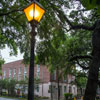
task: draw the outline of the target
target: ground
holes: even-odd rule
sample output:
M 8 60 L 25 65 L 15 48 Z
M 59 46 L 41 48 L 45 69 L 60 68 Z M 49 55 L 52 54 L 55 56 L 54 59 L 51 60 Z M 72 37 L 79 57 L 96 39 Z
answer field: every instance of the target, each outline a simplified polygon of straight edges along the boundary
M 19 99 L 14 99 L 6 98 L 0 97 L 0 100 L 17 100 Z
M 0 100 L 27 100 L 25 99 L 20 99 L 22 98 L 18 99 L 12 99 L 10 98 L 0 97 Z M 48 99 L 41 99 L 42 100 L 50 100 Z M 40 100 L 40 99 L 39 99 L 39 100 Z

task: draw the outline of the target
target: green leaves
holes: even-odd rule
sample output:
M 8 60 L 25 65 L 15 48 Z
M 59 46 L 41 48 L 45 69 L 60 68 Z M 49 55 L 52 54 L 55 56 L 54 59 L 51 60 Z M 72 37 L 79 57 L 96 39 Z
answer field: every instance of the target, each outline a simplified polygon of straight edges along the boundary
M 6 62 L 4 60 L 0 55 L 0 75 L 2 75 L 2 65 Z
M 77 86 L 80 88 L 85 88 L 86 86 L 87 81 L 87 77 L 77 77 L 76 80 Z
M 84 7 L 88 9 L 88 10 L 92 9 L 96 7 L 96 0 L 81 0 L 82 3 Z
M 96 8 L 97 9 L 97 13 L 100 14 L 100 0 L 81 0 L 82 5 L 87 9 L 90 10 Z
M 23 51 L 22 48 L 24 48 L 26 44 L 24 41 L 26 41 L 27 39 L 27 42 L 29 38 L 28 38 L 27 34 L 29 34 L 29 28 L 28 23 L 23 11 L 22 10 L 27 4 L 28 3 L 23 0 L 21 2 L 20 0 L 14 1 L 13 0 L 11 1 L 7 0 L 5 3 L 5 1 L 1 1 L 0 4 L 2 5 L 0 9 L 0 15 L 7 13 L 5 14 L 7 15 L 0 16 L 0 47 L 2 50 L 5 46 L 6 45 L 11 49 L 10 54 L 11 55 L 16 55 L 17 53 L 17 48 L 19 47 L 21 51 L 26 52 L 25 51 L 25 50 Z M 23 47 L 23 41 L 25 43 Z M 21 11 L 18 11 L 19 10 Z M 10 12 L 12 13 L 9 13 Z

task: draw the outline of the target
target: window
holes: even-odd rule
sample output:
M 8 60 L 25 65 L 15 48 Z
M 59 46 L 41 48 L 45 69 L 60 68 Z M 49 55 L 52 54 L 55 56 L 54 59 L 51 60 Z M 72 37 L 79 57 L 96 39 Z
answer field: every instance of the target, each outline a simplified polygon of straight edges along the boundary
M 40 71 L 40 65 L 37 64 L 37 68 L 36 79 L 39 79 Z
M 15 80 L 16 74 L 16 68 L 14 70 L 13 77 Z
M 51 85 L 49 85 L 49 88 L 48 93 L 54 93 L 54 90 L 57 89 L 55 85 L 54 87 L 51 83 Z
M 70 85 L 69 87 L 69 93 L 73 92 L 72 91 L 72 89 Z
M 24 67 L 24 81 L 26 79 L 27 73 L 27 67 Z
M 67 89 L 65 85 L 64 87 L 64 93 L 66 93 L 66 89 Z
M 74 86 L 73 89 L 74 94 L 76 91 L 74 90 L 76 90 Z
M 56 80 L 56 71 L 54 71 L 54 80 Z
M 75 81 L 75 76 L 72 76 L 72 81 Z
M 52 75 L 52 80 L 56 80 L 56 71 L 54 71 L 54 73 Z
M 9 79 L 11 79 L 12 71 L 11 67 L 9 70 Z
M 7 78 L 6 77 L 6 70 L 4 70 L 4 74 L 3 79 Z
M 49 88 L 48 93 L 51 93 L 52 85 L 49 85 Z
M 18 81 L 22 80 L 21 79 L 21 68 L 19 68 L 18 75 Z
M 68 77 L 64 76 L 64 82 L 67 82 L 67 78 Z
M 59 86 L 60 92 L 60 98 L 62 95 L 62 86 Z
M 39 92 L 39 86 L 38 84 L 36 88 L 37 92 Z

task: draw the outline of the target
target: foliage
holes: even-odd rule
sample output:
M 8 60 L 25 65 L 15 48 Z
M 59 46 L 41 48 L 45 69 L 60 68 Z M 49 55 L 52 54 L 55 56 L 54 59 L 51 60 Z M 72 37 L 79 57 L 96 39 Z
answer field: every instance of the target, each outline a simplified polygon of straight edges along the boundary
M 7 79 L 3 79 L 5 80 L 1 79 L 0 82 L 0 87 L 3 89 L 7 89 L 9 85 L 9 80 Z
M 81 72 L 77 72 L 76 79 L 77 80 L 75 80 L 78 87 L 79 88 L 85 88 L 86 87 L 87 79 L 86 73 Z
M 89 9 L 87 10 L 96 9 L 97 13 L 100 14 L 100 1 L 98 0 L 81 0 L 82 5 L 87 9 Z
M 65 93 L 64 96 L 66 99 L 67 100 L 72 99 L 72 93 Z
M 4 63 L 5 62 L 3 58 L 1 56 L 0 58 L 0 75 L 2 75 L 2 66 Z
M 46 40 L 37 43 L 36 50 L 37 58 L 37 62 L 40 63 L 44 64 L 49 65 L 49 70 L 51 65 L 51 67 L 54 66 L 55 66 L 56 69 L 56 66 L 60 66 L 58 62 L 60 62 L 61 57 L 60 59 L 61 56 L 62 58 L 61 51 L 60 47 L 65 40 L 65 36 L 64 31 L 63 32 L 61 25 L 60 27 L 59 22 L 56 26 L 55 24 L 54 30 L 53 28 L 51 35 L 50 33 L 51 37 L 51 38 L 48 39 L 50 40 L 44 39 Z
M 0 49 L 6 48 L 5 47 L 6 45 L 10 48 L 11 52 L 10 50 L 10 55 L 16 55 L 17 53 L 17 47 L 19 47 L 21 52 L 24 52 L 25 51 L 25 47 L 24 49 L 25 45 L 29 46 L 27 44 L 29 40 L 28 41 L 29 35 L 28 36 L 29 32 L 29 24 L 28 26 L 27 21 L 26 19 L 23 11 L 22 11 L 25 6 L 26 4 L 27 6 L 27 2 L 23 0 L 24 1 L 18 1 L 20 0 L 15 1 L 11 0 L 13 1 L 8 1 L 10 0 L 6 1 L 2 0 L 0 3 L 0 15 L 4 14 L 4 15 L 0 17 Z M 8 12 L 13 12 L 11 13 Z M 25 43 L 24 45 L 22 44 Z
M 87 51 L 88 51 L 88 55 L 90 54 L 91 56 L 91 44 L 90 33 L 86 34 L 85 33 L 84 31 L 83 34 L 81 34 L 78 32 L 74 35 L 73 36 L 65 34 L 63 38 L 59 34 L 61 33 L 57 33 L 58 35 L 54 38 L 53 38 L 49 41 L 43 41 L 38 44 L 37 45 L 37 56 L 39 61 L 37 62 L 43 62 L 43 64 L 45 64 L 49 65 L 49 68 L 51 71 L 56 69 L 58 67 L 63 69 L 64 67 L 64 71 L 67 73 L 73 74 L 73 70 L 75 70 L 75 64 L 77 64 L 76 60 L 73 61 L 69 60 L 75 56 L 84 55 L 82 56 L 87 55 Z M 88 62 L 92 60 L 88 59 L 83 59 L 81 60 L 80 58 L 81 64 L 84 66 L 87 66 L 85 65 L 86 63 L 88 67 L 89 62 L 88 64 Z M 60 40 L 59 38 L 60 36 Z M 83 37 L 85 38 L 82 38 Z
M 27 84 L 28 82 L 28 77 L 27 79 L 18 81 L 17 83 L 20 84 Z
M 73 6 L 74 8 L 74 3 L 76 2 L 72 2 L 72 6 L 68 6 L 71 4 L 66 1 L 62 2 L 58 1 L 53 1 L 48 4 L 46 1 L 42 1 L 45 2 L 43 5 L 46 9 L 46 13 L 44 18 L 41 22 L 38 30 L 38 34 L 41 40 L 41 41 L 38 42 L 36 48 L 36 62 L 48 65 L 50 70 L 53 70 L 58 67 L 64 68 L 66 72 L 71 72 L 73 68 L 74 70 L 75 64 L 81 63 L 79 64 L 87 67 L 91 61 L 91 59 L 79 59 L 71 61 L 71 59 L 75 56 L 83 56 L 87 55 L 90 56 L 92 51 L 91 40 L 91 32 L 82 30 L 74 30 L 67 32 L 69 28 L 67 27 L 68 23 L 66 26 L 66 20 L 64 16 L 64 15 L 71 19 L 72 19 L 72 23 L 75 25 L 79 24 L 92 25 L 95 20 L 92 16 L 94 13 L 91 12 L 89 15 L 85 16 L 84 15 L 85 12 L 80 11 L 80 12 L 76 9 L 77 10 L 72 10 L 69 14 L 69 15 L 64 11 L 63 10 L 61 6 L 63 5 L 65 8 L 65 10 L 72 9 Z M 44 38 L 42 34 L 46 34 L 44 36 Z M 56 16 L 56 17 L 53 16 L 57 15 Z M 45 25 L 46 22 L 46 27 Z M 44 5 L 45 4 L 47 5 Z M 60 9 L 57 9 L 58 8 Z M 81 8 L 80 9 L 81 11 Z M 93 21 L 90 21 L 91 20 Z M 83 34 L 80 34 L 81 33 Z
M 90 15 L 86 17 L 85 15 L 84 17 L 84 12 L 78 12 L 78 10 L 72 10 L 68 16 L 64 10 L 63 11 L 62 4 L 65 8 L 65 10 L 72 9 L 73 5 L 73 2 L 71 7 L 70 5 L 70 2 L 66 1 L 60 1 L 62 0 L 55 1 L 51 0 L 47 1 L 49 2 L 42 0 L 39 2 L 43 5 L 46 10 L 46 12 L 43 18 L 37 27 L 37 35 L 39 38 L 43 43 L 36 43 L 37 47 L 36 50 L 37 54 L 39 52 L 43 53 L 45 51 L 41 51 L 45 49 L 44 46 L 46 46 L 45 54 L 40 54 L 38 58 L 39 58 L 42 63 L 45 63 L 48 58 L 50 61 L 51 57 L 48 56 L 48 57 L 45 58 L 45 56 L 47 54 L 49 55 L 54 54 L 55 57 L 56 47 L 57 48 L 64 44 L 63 43 L 66 38 L 66 35 L 64 34 L 70 34 L 66 32 L 69 28 L 67 27 L 66 20 L 63 16 L 65 15 L 69 17 L 74 20 L 71 22 L 74 24 L 81 23 L 81 21 L 89 26 L 92 22 L 87 21 L 95 18 L 90 17 Z M 7 1 L 7 5 L 5 1 L 3 1 L 1 2 L 2 8 L 1 6 L 0 14 L 4 13 L 3 12 L 7 13 L 12 11 L 14 10 L 18 10 L 15 14 L 15 12 L 1 16 L 1 20 L 2 20 L 0 24 L 2 28 L 0 28 L 1 30 L 1 39 L 3 43 L 1 45 L 2 48 L 4 48 L 6 43 L 11 49 L 11 54 L 17 54 L 17 48 L 18 46 L 22 54 L 23 52 L 24 54 L 24 61 L 26 64 L 30 64 L 26 62 L 29 61 L 30 55 L 30 38 L 29 33 L 31 29 L 30 26 L 26 20 L 25 16 L 22 10 L 30 1 L 24 0 L 20 1 Z M 83 31 L 85 36 L 86 35 L 84 31 L 81 30 L 82 31 L 70 31 L 72 40 L 71 39 L 66 41 L 66 42 L 69 41 L 68 43 L 73 41 L 76 37 L 73 38 L 74 34 L 78 33 L 80 35 L 79 32 L 83 33 Z M 56 55 L 58 55 L 59 57 L 58 53 L 63 51 L 59 50 L 58 50 Z M 43 57 L 45 60 L 45 61 L 41 61 Z M 80 39 L 83 37 L 79 35 Z M 78 44 L 77 44 L 76 47 L 80 45 Z M 78 51 L 81 51 L 81 50 L 77 50 L 77 52 L 78 53 Z M 57 58 L 55 58 L 51 60 L 55 61 L 53 60 Z M 6 5 L 6 8 L 3 7 Z M 56 61 L 59 62 L 59 61 L 60 60 Z M 14 30 L 13 32 L 11 31 Z M 48 49 L 51 48 L 50 50 Z M 52 45 L 51 43 L 52 41 Z M 85 47 L 84 45 L 83 47 Z M 88 44 L 88 41 L 87 42 Z M 79 53 L 80 54 L 80 52 Z
M 12 54 L 16 55 L 17 53 L 17 46 L 20 49 L 21 53 L 24 53 L 24 61 L 27 65 L 28 63 L 25 61 L 29 61 L 30 56 L 29 51 L 30 53 L 30 38 L 29 34 L 31 29 L 29 23 L 28 25 L 28 21 L 26 21 L 26 18 L 24 14 L 23 9 L 26 5 L 30 3 L 30 1 L 25 0 L 19 1 L 20 0 L 16 1 L 6 1 L 8 2 L 2 1 L 0 4 L 1 5 L 0 12 L 0 23 L 1 21 L 0 25 L 1 29 L 0 27 L 0 34 L 1 38 L 0 36 L 1 43 L 0 41 L 1 45 L 0 46 L 2 49 L 5 48 L 6 43 L 7 45 L 11 50 L 10 54 L 12 55 Z M 38 33 L 38 37 L 43 40 L 44 39 L 49 40 L 49 38 L 53 36 L 53 34 L 52 30 L 57 30 L 57 28 L 60 32 L 61 28 L 59 30 L 59 26 L 62 27 L 56 17 L 54 11 L 51 6 L 52 6 L 51 4 L 49 5 L 50 4 L 46 1 L 42 0 L 40 2 L 44 7 L 46 10 L 45 16 L 41 22 L 39 24 L 37 28 Z M 63 3 L 59 0 L 58 2 L 61 3 Z M 47 23 L 51 23 L 52 24 L 47 24 Z M 51 2 L 50 0 L 49 2 Z M 6 5 L 6 9 L 5 7 Z M 60 8 L 60 5 L 59 6 Z
M 15 91 L 16 81 L 15 80 L 3 79 L 5 80 L 0 80 L 0 88 L 3 89 L 7 89 L 8 91 L 8 95 L 15 95 Z
M 15 95 L 15 91 L 16 81 L 14 80 L 10 80 L 8 84 L 8 90 L 10 95 Z
M 0 59 L 0 69 L 4 63 L 4 60 L 1 56 Z
M 91 9 L 96 8 L 94 7 L 99 7 L 100 5 L 100 1 L 98 0 L 85 0 L 87 1 L 81 0 L 82 3 L 86 8 Z

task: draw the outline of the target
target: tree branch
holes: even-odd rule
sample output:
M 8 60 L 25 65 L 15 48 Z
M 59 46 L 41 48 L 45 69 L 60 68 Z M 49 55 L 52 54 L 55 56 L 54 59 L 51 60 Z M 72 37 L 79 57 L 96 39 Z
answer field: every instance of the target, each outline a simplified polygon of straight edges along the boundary
M 84 29 L 84 30 L 88 30 L 91 31 L 95 29 L 95 24 L 93 26 L 86 26 L 86 25 L 73 25 L 72 22 L 66 17 L 66 15 L 64 14 L 64 12 L 58 9 L 53 3 L 50 3 L 54 9 L 57 12 L 57 14 L 60 19 L 63 22 L 65 20 L 69 25 L 71 27 L 71 29 L 74 29 L 75 30 L 75 29 Z M 64 18 L 62 19 L 62 18 Z M 65 19 L 63 20 L 63 19 Z
M 24 0 L 28 3 L 31 3 L 27 0 Z
M 67 23 L 70 25 L 71 29 L 83 29 L 91 31 L 94 30 L 95 26 L 96 25 L 91 26 L 81 25 L 73 25 L 71 21 L 63 14 L 63 16 Z M 61 14 L 60 12 L 59 14 Z
M 0 16 L 6 16 L 12 13 L 19 12 L 19 11 L 23 11 L 23 9 L 17 9 L 4 13 L 0 13 Z
M 23 28 L 24 28 L 24 25 L 23 25 L 15 19 L 10 16 L 8 16 L 11 20 L 12 18 L 12 20 Z
M 88 70 L 89 68 L 90 67 L 86 67 L 80 64 L 78 60 L 76 60 L 78 65 L 85 70 Z
M 70 61 L 76 60 L 79 59 L 88 59 L 86 58 L 91 59 L 92 59 L 92 56 L 91 56 L 85 55 L 87 56 L 75 56 L 70 59 Z
M 78 74 L 76 75 L 77 79 L 79 77 L 87 77 L 86 73 L 82 73 L 84 74 Z

